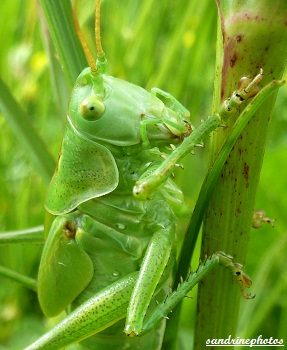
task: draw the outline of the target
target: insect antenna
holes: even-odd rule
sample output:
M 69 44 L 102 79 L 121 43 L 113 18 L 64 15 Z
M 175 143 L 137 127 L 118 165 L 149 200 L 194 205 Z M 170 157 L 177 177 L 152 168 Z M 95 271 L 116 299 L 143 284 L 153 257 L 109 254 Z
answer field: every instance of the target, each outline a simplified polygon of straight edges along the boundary
M 100 72 L 103 73 L 106 71 L 107 67 L 107 62 L 105 54 L 102 48 L 101 38 L 100 27 L 100 0 L 96 0 L 95 19 L 95 39 L 96 47 L 97 59 L 97 63 L 96 63 L 99 68 Z
M 97 75 L 99 73 L 99 69 L 96 63 L 89 47 L 88 46 L 87 41 L 86 41 L 80 28 L 79 22 L 76 13 L 78 13 L 79 5 L 79 0 L 76 0 L 72 11 L 74 24 L 77 35 L 83 49 L 92 73 L 93 75 Z M 96 10 L 96 17 L 99 10 L 98 8 L 99 4 L 99 1 L 97 1 Z

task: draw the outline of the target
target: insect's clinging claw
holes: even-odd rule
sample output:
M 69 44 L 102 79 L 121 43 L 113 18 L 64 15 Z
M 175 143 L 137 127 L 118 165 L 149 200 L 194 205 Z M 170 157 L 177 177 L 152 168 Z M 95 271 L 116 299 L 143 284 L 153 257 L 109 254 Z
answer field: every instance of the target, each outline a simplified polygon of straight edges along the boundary
M 266 214 L 264 210 L 255 210 L 253 214 L 252 227 L 256 229 L 258 229 L 262 227 L 262 223 L 266 223 L 274 227 L 274 225 L 275 219 L 271 219 L 266 217 Z
M 236 281 L 240 288 L 242 295 L 245 299 L 252 299 L 256 296 L 254 295 L 248 294 L 245 289 L 250 288 L 252 284 L 252 280 L 251 279 L 243 270 L 243 265 L 239 263 L 233 263 L 233 257 L 224 253 L 224 252 L 219 251 L 221 252 L 217 252 L 218 257 L 219 255 L 220 263 L 221 265 L 228 268 L 232 274 L 234 276 L 235 276 Z
M 195 145 L 195 147 L 205 148 L 204 147 L 204 143 L 202 142 Z

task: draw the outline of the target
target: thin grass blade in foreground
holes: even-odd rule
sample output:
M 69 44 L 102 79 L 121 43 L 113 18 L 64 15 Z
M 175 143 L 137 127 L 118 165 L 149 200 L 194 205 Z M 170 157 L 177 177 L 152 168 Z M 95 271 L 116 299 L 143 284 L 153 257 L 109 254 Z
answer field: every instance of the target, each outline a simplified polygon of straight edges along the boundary
M 26 149 L 28 155 L 36 165 L 44 181 L 48 184 L 54 171 L 55 163 L 52 157 L 36 131 L 31 124 L 28 117 L 18 104 L 11 94 L 7 86 L 0 78 L 0 108 L 14 132 L 20 140 Z

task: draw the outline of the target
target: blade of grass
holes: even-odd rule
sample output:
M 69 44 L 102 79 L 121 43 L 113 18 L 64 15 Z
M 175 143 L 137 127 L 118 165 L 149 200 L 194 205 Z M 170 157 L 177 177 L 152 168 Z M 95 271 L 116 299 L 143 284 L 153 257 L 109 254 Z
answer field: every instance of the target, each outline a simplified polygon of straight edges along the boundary
M 40 3 L 43 9 L 54 44 L 59 55 L 62 66 L 69 85 L 72 86 L 80 72 L 88 65 L 81 45 L 78 39 L 73 23 L 70 0 L 62 0 L 61 1 L 55 0 L 40 0 Z
M 1 276 L 4 276 L 12 280 L 21 284 L 27 288 L 28 288 L 36 292 L 37 290 L 37 281 L 24 275 L 18 273 L 13 270 L 6 268 L 0 265 L 0 272 Z
M 11 94 L 8 88 L 0 77 L 0 109 L 16 135 L 27 151 L 26 153 L 35 164 L 44 181 L 48 184 L 53 174 L 55 167 L 55 163 L 53 159 L 42 140 L 30 122 L 28 117 Z
M 44 230 L 44 226 L 42 225 L 40 226 L 39 226 L 27 229 L 14 231 L 9 231 L 4 233 L 0 233 L 0 246 L 3 245 L 7 245 L 15 243 L 16 244 L 44 244 L 44 238 L 43 234 Z

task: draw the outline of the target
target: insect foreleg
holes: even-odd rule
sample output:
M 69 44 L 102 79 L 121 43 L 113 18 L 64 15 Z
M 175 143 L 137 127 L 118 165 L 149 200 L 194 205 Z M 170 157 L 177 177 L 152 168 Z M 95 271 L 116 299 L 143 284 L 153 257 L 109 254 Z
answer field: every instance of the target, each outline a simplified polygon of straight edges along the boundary
M 149 141 L 147 129 L 148 125 L 164 124 L 170 129 L 173 131 L 174 135 L 179 134 L 179 135 L 184 133 L 185 131 L 187 134 L 188 130 L 187 127 L 179 124 L 175 121 L 174 122 L 170 120 L 163 118 L 158 118 L 156 119 L 149 119 L 141 121 L 140 132 L 141 137 L 142 141 L 142 147 L 145 149 L 150 148 L 150 141 Z
M 147 177 L 140 178 L 136 183 L 133 190 L 133 193 L 136 198 L 143 200 L 150 197 L 157 187 L 167 179 L 172 172 L 176 164 L 196 147 L 205 137 L 207 135 L 221 125 L 221 118 L 217 114 L 210 117 L 205 121 L 196 129 L 176 148 L 173 151 L 165 160 L 152 174 Z
M 231 97 L 224 102 L 221 107 L 218 114 L 213 115 L 206 120 L 186 138 L 152 174 L 147 177 L 139 179 L 134 186 L 133 192 L 135 197 L 142 200 L 150 197 L 157 187 L 165 181 L 172 172 L 174 167 L 187 153 L 191 152 L 194 147 L 202 141 L 204 137 L 220 126 L 222 126 L 222 121 L 238 113 L 240 105 L 253 97 L 252 101 L 247 106 L 241 114 L 245 116 L 247 113 L 251 117 L 250 110 L 256 110 L 269 94 L 282 85 L 285 81 L 273 81 L 260 90 L 259 89 L 258 85 L 264 77 L 262 71 L 252 80 L 248 78 L 244 78 L 239 81 L 239 89 L 234 92 Z M 235 121 L 234 127 L 235 129 L 236 122 Z
M 168 101 L 166 104 L 166 106 L 174 111 L 180 115 L 181 119 L 189 119 L 190 117 L 190 112 L 173 96 L 171 94 L 164 91 L 158 88 L 152 88 L 150 92 L 156 96 L 158 96 L 159 95 L 163 97 Z
M 262 80 L 264 76 L 261 68 L 260 73 L 255 76 L 253 80 L 247 77 L 242 77 L 239 81 L 238 86 L 238 90 L 234 91 L 230 98 L 224 101 L 219 111 L 221 117 L 223 121 L 229 118 L 233 115 L 237 113 L 240 105 L 249 99 L 255 96 L 260 90 L 258 85 Z

